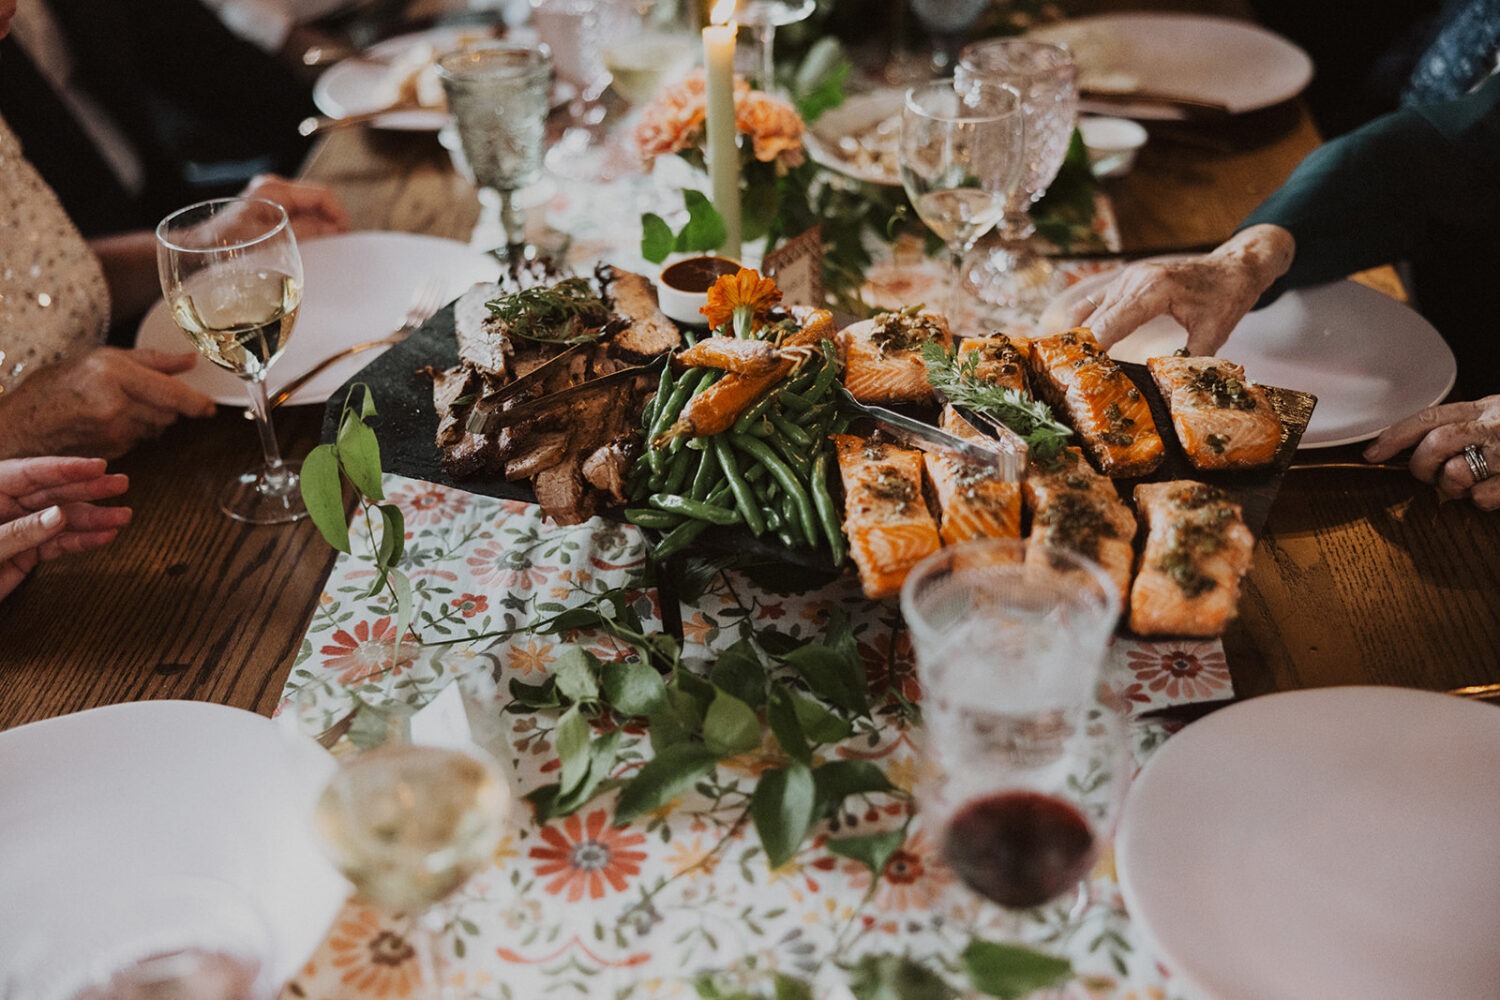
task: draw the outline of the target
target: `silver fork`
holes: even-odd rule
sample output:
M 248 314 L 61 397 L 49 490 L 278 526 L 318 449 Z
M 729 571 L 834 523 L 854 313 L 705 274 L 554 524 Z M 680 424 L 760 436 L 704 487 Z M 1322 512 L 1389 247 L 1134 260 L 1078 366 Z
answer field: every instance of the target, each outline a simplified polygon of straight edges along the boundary
M 385 337 L 352 345 L 318 363 L 281 386 L 269 399 L 269 406 L 274 409 L 283 403 L 300 388 L 312 379 L 343 359 L 376 348 L 400 343 L 434 314 L 445 302 L 445 282 L 437 278 L 429 278 L 417 289 L 399 327 L 393 332 Z

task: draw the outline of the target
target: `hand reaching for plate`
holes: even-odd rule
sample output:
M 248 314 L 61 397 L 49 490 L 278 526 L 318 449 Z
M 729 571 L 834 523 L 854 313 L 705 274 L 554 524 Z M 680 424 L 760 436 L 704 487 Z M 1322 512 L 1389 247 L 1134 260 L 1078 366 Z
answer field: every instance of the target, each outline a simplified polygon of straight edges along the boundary
M 1102 291 L 1079 302 L 1067 316 L 1070 326 L 1088 325 L 1106 350 L 1149 320 L 1168 314 L 1188 331 L 1187 351 L 1194 355 L 1214 355 L 1268 287 L 1290 267 L 1295 243 L 1289 231 L 1273 225 L 1256 225 L 1239 232 L 1209 254 L 1172 261 L 1141 261 L 1128 265 Z
M 1405 448 L 1416 445 L 1408 466 L 1415 477 L 1436 487 L 1443 499 L 1469 498 L 1480 510 L 1490 511 L 1500 509 L 1500 477 L 1491 476 L 1489 462 L 1494 460 L 1496 470 L 1500 470 L 1500 394 L 1479 399 L 1430 407 L 1387 428 L 1364 452 L 1364 459 L 1373 462 L 1385 461 Z
M 36 458 L 0 460 L 0 600 L 12 592 L 39 561 L 90 550 L 108 544 L 131 518 L 130 507 L 96 506 L 91 502 L 121 495 L 129 485 L 126 475 L 106 474 L 104 459 L 44 457 Z

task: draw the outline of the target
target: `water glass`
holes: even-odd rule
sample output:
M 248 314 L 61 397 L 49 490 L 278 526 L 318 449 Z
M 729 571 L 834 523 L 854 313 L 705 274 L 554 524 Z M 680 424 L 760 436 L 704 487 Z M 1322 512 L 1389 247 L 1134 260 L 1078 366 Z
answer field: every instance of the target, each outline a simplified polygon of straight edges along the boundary
M 505 243 L 492 252 L 506 261 L 535 258 L 537 250 L 526 241 L 524 217 L 515 204 L 515 192 L 536 182 L 542 174 L 552 66 L 550 52 L 545 46 L 500 42 L 490 42 L 469 46 L 441 57 L 436 65 L 460 138 L 465 159 L 477 185 L 497 193 L 499 221 Z
M 944 548 L 915 567 L 904 583 L 900 603 L 912 639 L 922 691 L 921 764 L 916 791 L 922 824 L 935 834 L 947 863 L 970 888 L 1004 907 L 1023 910 L 1065 896 L 1087 878 L 1118 812 L 1125 744 L 1121 719 L 1099 699 L 1101 668 L 1121 604 L 1114 585 L 1101 567 L 1071 552 L 1028 546 L 1021 541 L 990 539 Z

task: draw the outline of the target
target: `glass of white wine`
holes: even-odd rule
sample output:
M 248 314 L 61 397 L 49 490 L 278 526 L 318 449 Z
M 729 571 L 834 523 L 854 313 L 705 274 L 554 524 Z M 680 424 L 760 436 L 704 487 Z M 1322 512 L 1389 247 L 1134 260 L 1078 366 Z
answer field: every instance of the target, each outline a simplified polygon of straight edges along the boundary
M 797 23 L 807 18 L 816 8 L 816 0 L 744 0 L 736 9 L 735 18 L 737 22 L 749 28 L 755 38 L 759 65 L 757 73 L 759 87 L 768 92 L 779 92 L 775 69 L 774 45 L 777 28 Z
M 1003 87 L 975 87 L 960 93 L 950 78 L 912 87 L 906 95 L 902 113 L 899 161 L 903 186 L 919 217 L 946 245 L 950 259 L 947 314 L 956 331 L 962 323 L 962 260 L 974 243 L 1004 216 L 1006 204 L 1020 177 L 1023 149 L 1021 101 L 1014 90 Z
M 490 864 L 504 829 L 511 789 L 492 757 L 477 745 L 457 742 L 442 746 L 411 743 L 394 723 L 388 738 L 371 748 L 342 756 L 340 766 L 316 803 L 314 826 L 335 866 L 354 886 L 356 899 L 383 912 L 401 925 L 408 944 L 417 952 L 423 980 L 432 996 L 446 998 L 445 958 L 436 933 L 422 919 L 432 907 L 457 890 L 470 876 Z
M 155 229 L 159 277 L 170 314 L 201 355 L 245 381 L 263 450 L 263 465 L 239 475 L 219 494 L 219 507 L 232 518 L 257 525 L 293 522 L 307 515 L 299 490 L 298 464 L 283 461 L 270 420 L 265 380 L 270 365 L 280 356 L 293 329 L 303 293 L 303 270 L 297 244 L 285 209 L 272 201 L 244 198 L 221 198 L 197 203 L 170 214 Z

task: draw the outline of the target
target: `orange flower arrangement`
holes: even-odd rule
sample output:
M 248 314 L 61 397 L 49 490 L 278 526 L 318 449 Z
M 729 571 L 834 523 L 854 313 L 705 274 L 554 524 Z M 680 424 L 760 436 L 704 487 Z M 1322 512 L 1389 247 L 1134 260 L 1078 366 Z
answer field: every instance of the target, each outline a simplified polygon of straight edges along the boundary
M 646 166 L 650 167 L 658 156 L 690 153 L 701 162 L 706 116 L 706 82 L 704 71 L 699 67 L 676 84 L 664 89 L 644 108 L 634 133 L 637 148 Z M 736 129 L 750 139 L 754 158 L 761 163 L 774 163 L 781 169 L 796 167 L 804 161 L 802 138 L 806 127 L 795 109 L 784 100 L 750 88 L 744 81 L 737 79 L 735 89 Z
M 781 301 L 782 293 L 773 280 L 762 276 L 754 269 L 740 268 L 737 273 L 721 275 L 706 293 L 706 304 L 699 310 L 707 318 L 710 329 L 717 331 L 732 323 L 735 337 L 747 337 L 765 321 L 771 309 Z

